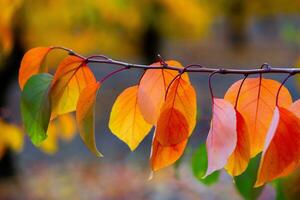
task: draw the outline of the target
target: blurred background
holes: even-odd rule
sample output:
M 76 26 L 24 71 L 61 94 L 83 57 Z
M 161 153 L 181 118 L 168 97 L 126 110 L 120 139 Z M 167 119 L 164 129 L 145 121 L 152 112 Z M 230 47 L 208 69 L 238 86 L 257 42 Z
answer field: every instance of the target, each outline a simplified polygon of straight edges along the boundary
M 63 0 L 59 1 L 49 0 L 0 0 L 0 159 L 0 199 L 105 199 L 109 200 L 126 199 L 216 199 L 243 199 L 240 193 L 235 189 L 232 178 L 222 171 L 216 184 L 209 186 L 201 183 L 193 175 L 191 168 L 191 158 L 196 148 L 204 142 L 208 131 L 210 119 L 210 97 L 208 93 L 207 75 L 199 74 L 191 74 L 191 80 L 197 90 L 198 100 L 198 125 L 180 162 L 155 174 L 153 180 L 147 181 L 150 173 L 149 161 L 152 133 L 148 135 L 135 152 L 130 152 L 129 148 L 109 132 L 108 125 L 109 114 L 114 100 L 122 90 L 137 83 L 142 71 L 132 70 L 118 74 L 106 82 L 98 96 L 96 110 L 96 139 L 99 150 L 104 154 L 104 158 L 97 159 L 90 153 L 79 138 L 73 116 L 66 114 L 50 125 L 49 137 L 39 149 L 33 146 L 23 131 L 19 108 L 20 90 L 17 82 L 18 70 L 23 55 L 28 49 L 39 46 L 50 46 L 55 45 L 68 47 L 84 55 L 103 54 L 116 59 L 136 63 L 150 64 L 156 61 L 159 53 L 165 60 L 174 59 L 184 64 L 198 63 L 209 67 L 250 68 L 258 68 L 265 62 L 275 66 L 297 66 L 300 49 L 300 1 L 286 0 L 188 0 L 98 0 L 93 1 L 83 0 Z M 300 172 L 296 172 L 282 182 L 282 190 L 289 199 L 300 199 Z M 217 75 L 214 79 L 213 84 L 216 97 L 222 97 L 229 86 L 242 77 L 227 75 Z M 90 65 L 99 79 L 112 70 L 112 66 L 98 65 Z M 266 185 L 258 199 L 275 199 L 276 192 L 272 185 Z M 50 54 L 47 63 L 54 71 L 63 55 Z M 286 84 L 295 99 L 299 98 L 296 79 L 292 79 Z M 281 75 L 267 76 L 279 80 L 283 79 Z

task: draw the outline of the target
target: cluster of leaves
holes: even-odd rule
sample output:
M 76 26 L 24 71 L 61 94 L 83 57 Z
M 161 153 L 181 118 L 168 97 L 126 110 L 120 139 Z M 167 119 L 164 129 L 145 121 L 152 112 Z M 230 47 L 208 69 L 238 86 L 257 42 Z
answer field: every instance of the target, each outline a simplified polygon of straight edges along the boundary
M 197 157 L 204 157 L 203 163 L 197 163 L 197 158 L 193 159 L 195 163 L 194 172 L 199 172 L 197 176 L 206 177 L 223 168 L 238 181 L 244 177 L 239 176 L 244 172 L 253 168 L 248 167 L 250 160 L 262 152 L 255 185 L 257 187 L 277 178 L 285 176 L 298 167 L 300 156 L 300 100 L 293 102 L 290 93 L 283 85 L 274 80 L 264 78 L 260 75 L 256 78 L 245 78 L 234 83 L 227 91 L 224 98 L 212 98 L 212 119 L 206 143 L 206 148 L 201 147 L 197 153 Z M 146 69 L 138 84 L 125 89 L 117 98 L 110 113 L 109 127 L 112 133 L 125 143 L 126 143 L 133 152 L 153 127 L 155 127 L 150 158 L 152 171 L 156 171 L 175 163 L 182 155 L 196 124 L 197 106 L 196 92 L 185 69 L 178 61 L 162 61 L 148 66 L 150 67 L 171 66 L 177 70 L 168 68 Z M 38 47 L 28 51 L 23 58 L 19 73 L 19 82 L 22 92 L 21 107 L 24 126 L 33 144 L 39 146 L 47 137 L 49 123 L 59 116 L 76 110 L 76 119 L 81 137 L 89 150 L 99 157 L 103 156 L 96 147 L 94 131 L 94 110 L 97 93 L 104 81 L 112 75 L 122 70 L 114 71 L 98 82 L 88 65 L 88 59 L 71 52 L 71 54 L 61 61 L 54 75 L 49 74 L 42 63 L 49 52 L 58 48 L 48 47 Z

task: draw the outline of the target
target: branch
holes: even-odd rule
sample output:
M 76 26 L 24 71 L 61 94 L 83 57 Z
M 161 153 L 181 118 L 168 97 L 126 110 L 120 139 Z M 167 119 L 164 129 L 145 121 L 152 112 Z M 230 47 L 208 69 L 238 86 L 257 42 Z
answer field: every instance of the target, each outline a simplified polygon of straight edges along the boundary
M 128 69 L 132 68 L 145 70 L 152 69 L 165 69 L 177 71 L 180 73 L 187 72 L 208 73 L 231 74 L 251 75 L 252 74 L 267 74 L 271 73 L 290 74 L 292 75 L 300 73 L 300 68 L 283 67 L 277 66 L 272 66 L 268 64 L 263 64 L 260 69 L 253 68 L 255 69 L 241 69 L 225 68 L 221 67 L 217 68 L 206 67 L 199 64 L 194 64 L 188 65 L 184 68 L 180 68 L 172 66 L 167 65 L 165 62 L 164 65 L 158 66 L 153 66 L 141 64 L 137 64 L 129 63 L 112 59 L 102 55 L 94 55 L 87 58 L 77 53 L 70 49 L 63 47 L 58 47 L 56 46 L 51 48 L 59 49 L 67 51 L 71 55 L 76 56 L 82 58 L 86 60 L 86 63 L 93 63 L 110 64 L 115 65 L 122 66 Z M 161 57 L 159 56 L 161 64 Z

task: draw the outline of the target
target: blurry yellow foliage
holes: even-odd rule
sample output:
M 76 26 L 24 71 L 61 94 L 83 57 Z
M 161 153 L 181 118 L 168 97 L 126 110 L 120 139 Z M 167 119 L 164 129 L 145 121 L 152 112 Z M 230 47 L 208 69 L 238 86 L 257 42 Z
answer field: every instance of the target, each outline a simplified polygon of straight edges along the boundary
M 76 122 L 73 115 L 69 113 L 67 114 L 61 115 L 52 121 L 51 122 L 48 128 L 48 133 L 47 131 L 48 136 L 46 140 L 41 144 L 40 149 L 44 152 L 49 154 L 53 154 L 57 152 L 58 148 L 58 140 L 61 139 L 68 142 L 72 140 L 74 137 L 76 133 Z
M 1 9 L 0 14 L 0 55 L 2 54 L 7 55 L 11 50 L 13 43 L 13 26 L 14 22 L 13 20 L 17 10 L 18 10 L 22 2 L 22 0 L 0 0 Z
M 22 150 L 24 141 L 24 135 L 21 129 L 17 126 L 6 122 L 1 119 L 0 120 L 0 158 L 1 158 L 7 148 L 11 148 L 12 150 L 16 152 L 20 152 Z

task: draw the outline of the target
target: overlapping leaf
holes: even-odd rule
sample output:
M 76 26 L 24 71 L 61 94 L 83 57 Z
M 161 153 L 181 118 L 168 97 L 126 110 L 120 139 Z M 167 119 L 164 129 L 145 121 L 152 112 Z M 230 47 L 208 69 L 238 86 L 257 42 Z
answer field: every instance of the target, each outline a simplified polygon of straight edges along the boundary
M 244 83 L 241 89 L 238 102 L 237 109 L 241 114 L 244 118 L 247 125 L 249 129 L 250 139 L 250 143 L 251 157 L 262 151 L 267 132 L 272 119 L 274 109 L 275 109 L 276 98 L 277 92 L 280 86 L 278 82 L 270 79 L 258 78 L 247 78 Z M 241 84 L 241 80 L 233 84 L 227 91 L 224 98 L 225 99 L 235 105 L 237 95 Z M 286 108 L 290 106 L 292 102 L 291 96 L 288 90 L 284 86 L 281 90 L 278 100 L 280 106 Z
M 196 121 L 197 108 L 196 101 L 196 94 L 194 89 L 192 85 L 184 80 L 179 76 L 173 83 L 170 88 L 165 101 L 161 109 L 160 115 L 158 119 L 156 133 L 156 138 L 161 145 L 169 146 L 170 145 L 175 145 L 187 139 L 192 133 L 195 127 Z
M 31 77 L 26 83 L 23 91 L 21 97 L 21 108 L 23 123 L 25 127 L 26 132 L 28 133 L 31 140 L 35 145 L 40 145 L 42 141 L 46 139 L 48 126 L 50 119 L 51 111 L 51 107 L 49 93 L 51 82 L 54 77 L 49 74 L 44 74 L 38 74 Z
M 30 77 L 35 74 L 43 72 L 46 72 L 46 69 L 42 69 L 42 64 L 45 58 L 50 51 L 52 49 L 49 47 L 36 47 L 27 51 L 22 60 L 21 65 L 19 69 L 19 85 L 22 91 L 25 84 Z
M 152 143 L 151 156 L 150 154 L 151 167 L 152 171 L 158 171 L 158 170 L 166 167 L 173 164 L 174 163 L 181 157 L 185 149 L 188 139 L 185 140 L 179 143 L 178 144 L 165 146 L 160 144 L 158 140 L 155 137 L 155 133 L 153 139 Z
M 259 169 L 258 176 L 255 186 L 260 186 L 266 182 L 271 181 L 276 178 L 280 177 L 285 176 L 295 169 L 299 163 L 300 157 L 300 120 L 297 116 L 287 109 L 282 107 L 275 107 L 274 113 L 272 121 L 269 129 L 267 135 L 264 147 L 261 161 Z
M 152 125 L 146 122 L 143 117 L 141 113 L 140 108 L 138 105 L 138 97 L 137 95 L 139 86 L 136 85 L 128 88 L 121 93 L 117 98 L 113 106 L 110 117 L 109 123 L 109 127 L 113 134 L 126 143 L 133 152 L 147 134 L 148 134 L 152 127 Z
M 248 165 L 250 158 L 250 138 L 247 125 L 241 114 L 237 111 L 236 112 L 236 121 L 237 141 L 236 146 L 234 151 L 228 159 L 227 163 L 225 166 L 225 168 L 229 174 L 233 176 L 237 176 L 244 172 L 246 169 Z
M 205 177 L 215 171 L 223 168 L 227 162 L 228 159 L 235 149 L 237 144 L 237 130 L 236 123 L 237 125 L 236 113 L 234 108 L 232 104 L 222 99 L 214 98 L 213 101 L 213 106 L 212 115 L 213 113 L 211 124 L 206 143 L 208 158 L 208 165 Z
M 51 90 L 52 112 L 52 118 L 59 115 L 74 111 L 76 108 L 79 96 L 84 88 L 88 85 L 97 82 L 92 72 L 86 64 L 84 59 L 74 56 L 68 56 L 59 65 L 54 77 Z
M 159 69 L 151 69 L 146 71 L 141 80 L 139 85 L 138 94 L 138 103 L 140 107 L 142 113 L 146 121 L 151 124 L 155 125 L 157 121 L 160 114 L 160 110 L 164 101 L 167 86 L 168 86 L 173 79 L 173 78 L 179 73 L 173 70 Z M 183 68 L 181 64 L 176 61 L 167 61 L 166 63 L 170 66 L 181 68 Z M 183 74 L 182 77 L 185 81 L 189 82 L 188 74 Z M 150 66 L 160 66 L 160 63 L 155 63 Z
M 101 157 L 102 155 L 98 150 L 96 146 L 95 139 L 94 130 L 95 116 L 95 107 L 97 92 L 99 90 L 100 86 L 100 82 L 95 82 L 90 84 L 83 89 L 80 95 L 77 106 L 76 111 L 76 118 L 80 135 L 82 139 L 90 151 L 96 155 L 97 157 Z

